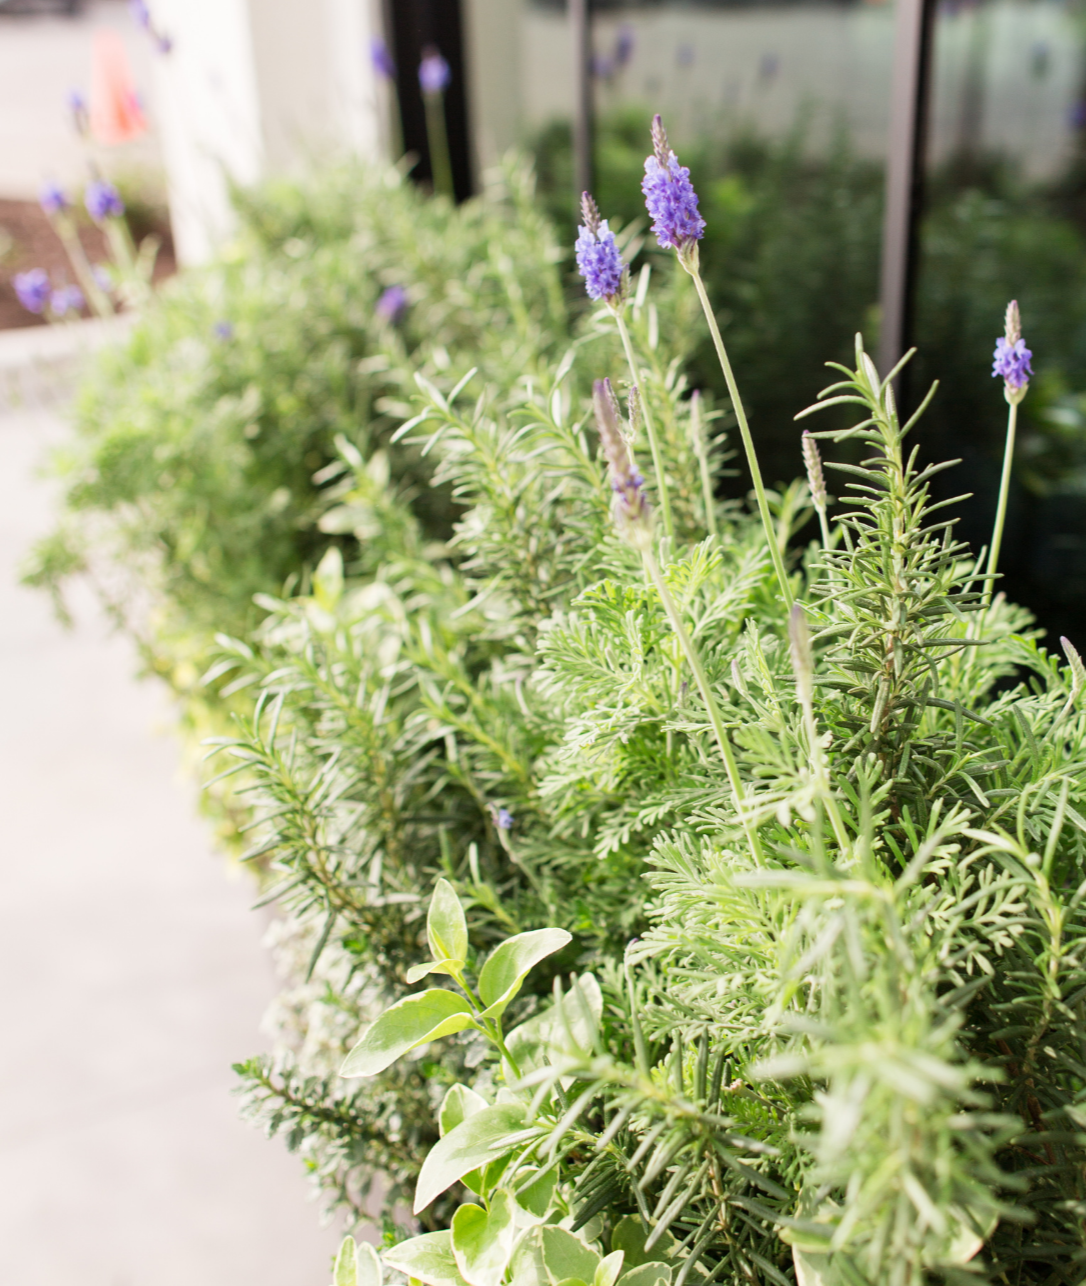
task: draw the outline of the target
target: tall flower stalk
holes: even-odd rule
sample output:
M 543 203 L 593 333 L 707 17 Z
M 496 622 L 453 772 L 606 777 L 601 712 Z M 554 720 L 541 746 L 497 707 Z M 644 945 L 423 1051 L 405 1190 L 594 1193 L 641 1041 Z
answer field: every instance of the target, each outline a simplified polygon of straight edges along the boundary
M 1013 300 L 1007 306 L 1005 318 L 1005 334 L 997 340 L 993 363 L 993 377 L 1002 377 L 1004 381 L 1004 395 L 1009 408 L 1002 473 L 988 561 L 988 573 L 984 599 L 985 608 L 991 603 L 1006 517 L 1010 479 L 1013 466 L 1018 406 L 1025 397 L 1032 374 L 1031 363 L 1032 353 L 1026 346 L 1022 336 L 1020 314 L 1017 301 Z
M 425 108 L 425 115 L 434 191 L 453 199 L 454 187 L 445 115 L 445 92 L 452 76 L 448 62 L 436 48 L 428 47 L 424 52 L 419 68 L 419 81 Z
M 614 496 L 613 510 L 616 526 L 621 536 L 641 554 L 646 572 L 657 591 L 671 626 L 703 700 L 723 760 L 739 818 L 754 857 L 761 863 L 762 853 L 758 832 L 744 805 L 745 793 L 736 759 L 722 714 L 700 656 L 683 622 L 681 613 L 653 551 L 653 519 L 651 507 L 643 491 L 644 481 L 630 457 L 607 381 L 596 381 L 594 385 L 594 406 L 597 424 Z
M 698 242 L 704 234 L 705 223 L 698 211 L 698 197 L 692 186 L 689 169 L 680 165 L 671 148 L 661 118 L 658 114 L 653 119 L 652 133 L 654 153 L 646 159 L 642 187 L 648 211 L 653 220 L 653 230 L 661 247 L 675 249 L 680 264 L 693 279 L 710 331 L 732 402 L 745 452 L 770 553 L 786 609 L 791 610 L 793 598 L 777 530 L 770 509 L 748 422 L 729 359 L 699 268 Z
M 630 371 L 631 386 L 643 419 L 652 457 L 663 528 L 668 538 L 673 536 L 673 521 L 661 450 L 651 408 L 642 388 L 638 365 L 624 316 L 629 283 L 629 272 L 622 259 L 607 221 L 601 219 L 599 210 L 590 194 L 582 193 L 582 215 L 583 219 L 575 249 L 578 266 L 590 298 L 604 301 L 614 317 Z

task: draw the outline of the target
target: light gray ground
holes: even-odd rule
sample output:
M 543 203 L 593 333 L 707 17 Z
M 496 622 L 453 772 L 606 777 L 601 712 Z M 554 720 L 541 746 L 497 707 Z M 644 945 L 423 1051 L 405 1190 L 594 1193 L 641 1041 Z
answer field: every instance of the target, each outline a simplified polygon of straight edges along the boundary
M 131 648 L 110 632 L 88 597 L 77 602 L 77 629 L 67 634 L 53 621 L 46 597 L 16 585 L 16 567 L 32 538 L 50 525 L 51 487 L 34 476 L 46 447 L 66 431 L 55 411 L 0 411 L 0 996 L 0 1280 L 29 1286 L 327 1286 L 334 1233 L 319 1228 L 299 1161 L 236 1119 L 230 1063 L 263 1047 L 256 1025 L 275 988 L 246 879 L 231 879 L 195 815 L 193 786 L 179 777 L 167 702 L 155 685 L 135 681 Z

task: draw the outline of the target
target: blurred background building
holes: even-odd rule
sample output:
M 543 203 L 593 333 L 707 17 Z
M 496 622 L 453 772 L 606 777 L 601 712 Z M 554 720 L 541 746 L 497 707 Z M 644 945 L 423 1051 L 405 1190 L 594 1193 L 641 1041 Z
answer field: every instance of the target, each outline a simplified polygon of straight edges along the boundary
M 152 130 L 128 158 L 134 166 L 164 175 L 177 254 L 183 264 L 206 260 L 230 233 L 230 187 L 347 151 L 362 157 L 405 154 L 416 181 L 433 181 L 418 63 L 433 48 L 450 64 L 443 106 L 456 197 L 478 192 L 488 166 L 514 145 L 534 151 L 542 198 L 557 221 L 572 231 L 575 192 L 590 181 L 605 213 L 623 222 L 642 218 L 638 185 L 650 114 L 661 111 L 684 162 L 691 164 L 709 226 L 703 254 L 736 348 L 771 477 L 789 477 L 798 465 L 792 416 L 820 387 L 822 361 L 846 356 L 857 328 L 888 362 L 911 342 L 920 352 L 901 389 L 907 403 L 937 377 L 944 387 L 922 429 L 926 444 L 966 461 L 946 484 L 978 496 L 965 510 L 962 532 L 979 548 L 989 527 L 1005 412 L 988 358 L 1006 300 L 1019 297 L 1038 376 L 1031 393 L 1010 517 L 1008 587 L 1054 631 L 1083 634 L 1086 593 L 1086 220 L 1086 6 L 1079 0 L 351 0 L 153 0 L 149 8 L 159 48 L 118 0 L 89 0 L 74 18 L 16 15 L 50 0 L 0 0 L 0 65 L 9 106 L 0 123 L 0 198 L 32 197 L 40 181 L 83 165 L 62 104 L 87 57 L 87 29 L 109 24 L 121 29 Z M 28 53 L 42 22 L 51 22 L 51 55 L 35 63 Z

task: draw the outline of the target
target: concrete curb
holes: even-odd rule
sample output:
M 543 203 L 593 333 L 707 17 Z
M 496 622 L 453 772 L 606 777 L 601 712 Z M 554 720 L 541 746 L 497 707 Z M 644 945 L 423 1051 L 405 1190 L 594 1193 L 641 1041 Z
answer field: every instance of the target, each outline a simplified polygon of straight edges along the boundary
M 136 314 L 131 313 L 108 319 L 94 319 L 64 324 L 28 327 L 0 332 L 0 411 L 19 406 L 53 405 L 69 397 L 89 358 L 107 345 L 124 342 L 136 319 Z

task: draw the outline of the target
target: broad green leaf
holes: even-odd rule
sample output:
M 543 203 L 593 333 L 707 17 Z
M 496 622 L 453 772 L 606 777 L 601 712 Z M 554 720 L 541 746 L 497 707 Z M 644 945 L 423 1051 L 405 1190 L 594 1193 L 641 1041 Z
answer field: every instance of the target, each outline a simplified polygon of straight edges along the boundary
M 540 1229 L 542 1242 L 544 1267 L 554 1286 L 569 1278 L 574 1277 L 592 1283 L 601 1257 L 574 1234 L 554 1226 L 545 1226 Z
M 327 611 L 333 611 L 342 597 L 344 584 L 344 571 L 342 554 L 338 546 L 331 545 L 323 556 L 313 574 L 314 597 L 319 605 Z
M 439 1134 L 443 1136 L 469 1118 L 488 1106 L 487 1101 L 479 1094 L 467 1086 L 458 1083 L 451 1086 L 442 1101 L 438 1114 Z
M 358 1244 L 356 1256 L 357 1268 L 357 1286 L 383 1286 L 383 1269 L 379 1258 L 373 1246 L 366 1242 Z
M 470 1005 L 464 998 L 448 990 L 432 989 L 400 1000 L 372 1023 L 348 1056 L 339 1074 L 345 1077 L 372 1076 L 383 1070 L 401 1056 L 417 1046 L 464 1029 L 472 1024 Z
M 551 1054 L 561 1054 L 568 1048 L 571 1036 L 575 1046 L 587 1054 L 595 1044 L 602 1012 L 602 994 L 597 980 L 591 973 L 580 975 L 562 999 L 562 1015 L 554 1004 L 513 1029 L 504 1039 L 522 1074 L 540 1067 L 548 1061 Z
M 470 1286 L 499 1286 L 510 1258 L 515 1237 L 514 1204 L 511 1194 L 501 1190 L 493 1195 L 488 1212 L 475 1204 L 463 1204 L 454 1214 L 451 1228 L 453 1253 L 461 1274 Z
M 543 1262 L 541 1231 L 540 1227 L 533 1227 L 523 1231 L 515 1243 L 510 1263 L 511 1286 L 551 1286 Z
M 557 1169 L 552 1167 L 530 1182 L 516 1191 L 516 1199 L 519 1205 L 530 1214 L 538 1218 L 543 1218 L 546 1214 L 551 1202 L 557 1177 Z M 538 1175 L 541 1173 L 537 1167 L 534 1172 Z
M 522 985 L 525 976 L 539 961 L 560 950 L 572 940 L 571 935 L 563 929 L 547 928 L 520 934 L 508 939 L 493 951 L 480 972 L 478 983 L 480 996 L 487 1007 L 486 1016 L 497 1017 L 515 996 Z
M 437 881 L 428 912 L 427 923 L 427 932 L 430 948 L 435 960 L 454 960 L 462 962 L 466 959 L 468 947 L 468 935 L 465 915 L 460 902 L 450 883 L 442 878 Z
M 672 1275 L 672 1271 L 669 1265 L 659 1261 L 649 1261 L 631 1269 L 618 1278 L 618 1286 L 670 1286 Z
M 611 1251 L 622 1250 L 625 1254 L 624 1264 L 628 1270 L 652 1262 L 656 1262 L 662 1257 L 669 1257 L 671 1249 L 674 1245 L 674 1239 L 669 1232 L 665 1232 L 648 1252 L 643 1248 L 650 1230 L 646 1229 L 639 1216 L 633 1215 L 624 1217 L 616 1224 L 611 1237 Z
M 356 1250 L 356 1244 L 353 1237 L 347 1235 L 341 1244 L 334 1264 L 333 1279 L 334 1286 L 358 1286 L 358 1280 Z
M 387 1250 L 383 1255 L 384 1262 L 390 1267 L 429 1286 L 466 1286 L 458 1270 L 452 1248 L 451 1232 L 447 1229 L 413 1238 Z
M 383 1270 L 373 1246 L 365 1242 L 356 1244 L 353 1237 L 347 1236 L 342 1243 L 335 1262 L 333 1282 L 333 1286 L 382 1286 L 383 1278 Z
M 611 1253 L 603 1258 L 597 1267 L 592 1286 L 614 1286 L 622 1270 L 624 1259 L 624 1253 L 620 1250 Z
M 452 1184 L 470 1172 L 483 1166 L 510 1149 L 508 1138 L 522 1130 L 525 1111 L 523 1105 L 508 1104 L 485 1108 L 469 1117 L 442 1137 L 427 1155 L 419 1175 L 413 1213 L 419 1213 Z
M 446 959 L 448 960 L 431 961 L 411 966 L 406 973 L 406 980 L 410 985 L 419 981 L 424 977 L 437 974 L 452 976 L 463 970 L 466 961 L 457 959 Z

